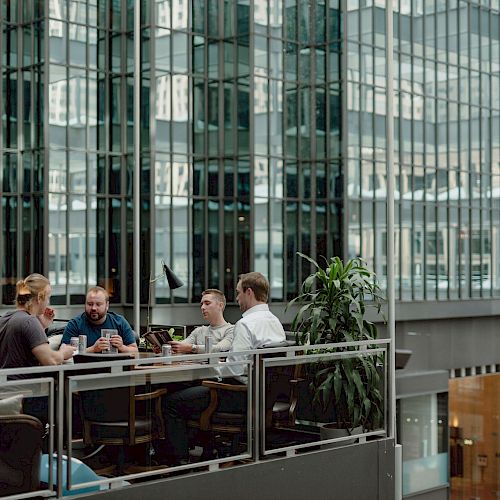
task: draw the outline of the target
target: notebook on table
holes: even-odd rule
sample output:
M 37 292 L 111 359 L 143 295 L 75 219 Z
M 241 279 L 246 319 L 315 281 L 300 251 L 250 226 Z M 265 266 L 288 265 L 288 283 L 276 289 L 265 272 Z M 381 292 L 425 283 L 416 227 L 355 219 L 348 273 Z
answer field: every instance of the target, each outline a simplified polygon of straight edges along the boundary
M 146 332 L 143 336 L 148 343 L 157 348 L 161 349 L 162 345 L 173 341 L 168 329 L 158 329 L 158 330 L 154 330 Z

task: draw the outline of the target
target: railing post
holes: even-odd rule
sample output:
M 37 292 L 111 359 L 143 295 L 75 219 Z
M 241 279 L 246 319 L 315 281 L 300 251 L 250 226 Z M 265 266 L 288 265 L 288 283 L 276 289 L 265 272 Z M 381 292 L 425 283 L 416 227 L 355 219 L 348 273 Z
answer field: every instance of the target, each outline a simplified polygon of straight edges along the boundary
M 63 497 L 63 479 L 62 475 L 63 451 L 64 429 L 64 370 L 59 370 L 57 374 L 58 381 L 56 402 L 57 428 L 57 497 Z M 49 409 L 50 413 L 52 413 L 52 408 Z M 54 420 L 49 418 L 49 422 Z
M 387 147 L 386 151 L 387 199 L 387 290 L 388 316 L 388 331 L 391 342 L 390 347 L 389 378 L 390 376 L 389 393 L 390 414 L 389 423 L 389 436 L 396 438 L 396 418 L 395 403 L 396 399 L 395 384 L 395 287 L 394 283 L 395 277 L 394 261 L 395 253 L 394 245 L 395 241 L 394 234 L 394 205 L 395 201 L 394 192 L 395 188 L 394 171 L 394 97 L 393 36 L 393 15 L 392 0 L 386 0 L 386 129 Z
M 252 397 L 252 392 L 256 394 L 252 405 L 254 410 L 253 417 L 254 415 L 254 445 L 255 461 L 259 461 L 260 457 L 260 440 L 261 436 L 260 431 L 260 418 L 262 410 L 262 402 L 265 395 L 261 393 L 261 381 L 260 372 L 262 368 L 261 357 L 259 354 L 254 354 L 254 371 L 255 389 L 249 391 L 250 397 Z M 249 381 L 253 378 L 249 377 Z

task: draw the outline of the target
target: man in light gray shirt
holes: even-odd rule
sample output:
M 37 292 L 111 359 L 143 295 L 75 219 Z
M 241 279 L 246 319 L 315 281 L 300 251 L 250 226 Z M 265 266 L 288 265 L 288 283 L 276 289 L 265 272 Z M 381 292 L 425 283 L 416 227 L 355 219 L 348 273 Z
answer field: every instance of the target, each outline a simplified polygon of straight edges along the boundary
M 205 338 L 210 334 L 213 338 L 212 352 L 218 352 L 230 350 L 233 340 L 233 336 L 234 326 L 226 321 L 223 315 L 226 304 L 226 299 L 223 293 L 217 289 L 207 289 L 202 294 L 202 298 L 200 304 L 202 314 L 205 320 L 209 322 L 208 326 L 204 325 L 196 328 L 193 331 L 187 338 L 180 342 L 175 341 L 171 342 L 172 349 L 173 353 L 205 353 Z

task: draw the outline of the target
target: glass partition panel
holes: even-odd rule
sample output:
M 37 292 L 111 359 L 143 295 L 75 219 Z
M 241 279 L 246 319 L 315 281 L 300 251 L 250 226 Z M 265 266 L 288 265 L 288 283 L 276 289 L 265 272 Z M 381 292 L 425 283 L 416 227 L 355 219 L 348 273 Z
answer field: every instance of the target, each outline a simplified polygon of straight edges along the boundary
M 26 379 L 30 375 L 10 375 L 9 378 L 20 377 L 13 380 L 1 381 L 0 398 L 0 447 L 1 481 L 2 485 L 0 496 L 18 495 L 17 498 L 33 497 L 37 494 L 46 497 L 54 494 L 54 487 L 55 477 L 49 464 L 50 462 L 54 468 L 56 459 L 52 453 L 54 448 L 54 380 L 50 378 Z M 33 492 L 32 468 L 40 468 L 40 482 L 38 488 Z
M 448 481 L 448 442 L 447 409 L 448 399 L 447 394 L 428 394 L 426 395 L 404 398 L 398 401 L 398 434 L 400 442 L 403 446 L 403 495 L 407 495 L 431 488 L 446 485 Z
M 335 447 L 365 441 L 368 436 L 386 436 L 386 394 L 387 352 L 385 347 L 367 349 L 365 345 L 348 351 L 337 348 L 295 350 L 295 357 L 293 352 L 262 354 L 262 383 L 260 387 L 262 419 L 262 447 L 264 455 L 285 451 L 297 450 L 317 445 L 319 441 L 326 441 L 323 447 Z M 350 438 L 355 434 L 361 437 Z M 273 356 L 270 360 L 264 356 Z
M 80 354 L 75 356 L 75 365 L 68 369 L 67 390 L 69 397 L 67 406 L 65 441 L 68 459 L 64 480 L 67 490 L 80 493 L 107 483 L 118 483 L 122 486 L 137 478 L 162 474 L 176 470 L 181 471 L 212 463 L 221 463 L 229 460 L 251 458 L 251 433 L 252 383 L 245 384 L 252 365 L 250 360 L 229 360 L 222 369 L 217 366 L 220 353 L 210 355 L 164 356 L 142 351 L 135 359 L 123 359 L 124 355 Z M 78 476 L 78 463 L 73 458 L 80 458 L 87 467 L 86 476 L 82 481 Z

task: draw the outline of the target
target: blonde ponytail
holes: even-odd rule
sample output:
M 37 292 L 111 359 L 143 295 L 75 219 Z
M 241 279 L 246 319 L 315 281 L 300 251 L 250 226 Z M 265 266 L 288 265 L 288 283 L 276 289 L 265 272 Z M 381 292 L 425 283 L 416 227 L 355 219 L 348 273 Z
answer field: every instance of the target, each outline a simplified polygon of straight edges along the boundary
M 37 273 L 32 273 L 24 279 L 19 280 L 16 284 L 16 305 L 26 308 L 29 311 L 31 307 L 33 298 L 45 299 L 46 289 L 50 284 L 49 280 L 44 276 Z

